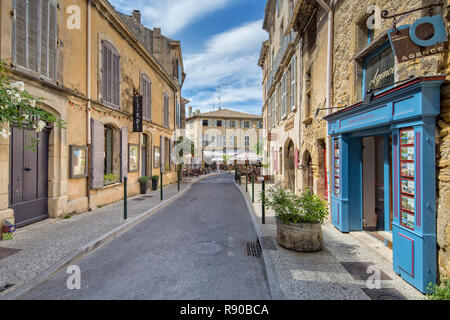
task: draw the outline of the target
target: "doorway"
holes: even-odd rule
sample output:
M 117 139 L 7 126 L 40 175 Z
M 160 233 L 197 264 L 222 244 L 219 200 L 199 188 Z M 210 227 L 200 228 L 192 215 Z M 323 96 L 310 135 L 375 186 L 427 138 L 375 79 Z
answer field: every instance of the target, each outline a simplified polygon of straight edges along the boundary
M 295 153 L 294 144 L 292 140 L 289 143 L 287 151 L 288 155 L 287 164 L 287 168 L 286 168 L 288 180 L 288 187 L 290 190 L 295 192 Z
M 14 209 L 15 223 L 18 228 L 27 225 L 49 217 L 48 210 L 48 152 L 50 129 L 45 129 L 39 133 L 32 130 L 27 130 L 16 127 L 12 127 L 10 141 L 10 177 L 9 208 Z M 40 139 L 35 151 L 30 147 L 35 139 Z
M 387 135 L 375 136 L 362 138 L 362 203 L 363 229 L 366 231 L 392 231 L 393 208 L 392 203 L 393 196 L 391 187 L 392 183 L 392 136 Z

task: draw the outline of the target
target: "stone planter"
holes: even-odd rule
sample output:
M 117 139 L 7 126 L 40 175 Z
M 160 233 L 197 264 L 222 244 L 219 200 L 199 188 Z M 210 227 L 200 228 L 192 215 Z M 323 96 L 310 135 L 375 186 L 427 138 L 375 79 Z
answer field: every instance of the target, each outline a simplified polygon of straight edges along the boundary
M 282 220 L 276 219 L 277 225 L 277 243 L 282 247 L 292 250 L 303 252 L 311 252 L 318 251 L 322 250 L 323 246 L 323 236 L 321 226 L 321 224 L 311 224 L 305 223 L 295 224 L 293 223 L 289 224 L 285 224 Z

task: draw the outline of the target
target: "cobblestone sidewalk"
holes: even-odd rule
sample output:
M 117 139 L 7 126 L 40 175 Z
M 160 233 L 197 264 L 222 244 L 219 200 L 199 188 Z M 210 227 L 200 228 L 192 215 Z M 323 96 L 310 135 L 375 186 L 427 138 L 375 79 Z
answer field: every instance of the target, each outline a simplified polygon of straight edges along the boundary
M 377 293 L 371 292 L 372 298 L 364 291 L 368 289 L 366 284 L 369 273 L 365 279 L 352 276 L 342 264 L 349 263 L 368 263 L 378 266 L 387 277 L 382 277 L 381 285 L 382 289 L 388 289 L 383 293 L 378 293 L 378 299 L 398 299 L 397 293 L 409 300 L 424 299 L 424 295 L 404 281 L 392 269 L 392 250 L 384 246 L 382 242 L 363 232 L 344 234 L 339 231 L 328 221 L 322 226 L 324 239 L 324 248 L 321 252 L 311 253 L 303 253 L 286 250 L 276 244 L 276 224 L 274 212 L 266 209 L 266 224 L 262 226 L 262 210 L 260 200 L 261 184 L 255 184 L 255 201 L 253 205 L 257 220 L 264 238 L 270 242 L 275 250 L 268 250 L 284 297 L 289 300 L 368 300 L 377 298 Z M 252 189 L 249 183 L 247 194 L 251 203 Z M 245 192 L 245 182 L 240 187 Z M 272 186 L 266 184 L 266 190 Z
M 92 211 L 73 216 L 69 219 L 49 219 L 18 229 L 13 240 L 7 241 L 0 241 L 0 248 L 7 248 L 17 249 L 21 250 L 0 260 L 0 289 L 11 283 L 14 287 L 0 294 L 1 296 L 16 289 L 48 268 L 73 251 L 87 244 L 102 235 L 107 233 L 124 224 L 123 213 L 123 200 Z M 161 203 L 160 196 L 160 189 L 154 191 L 150 191 L 145 195 L 138 195 L 128 199 L 128 221 Z M 164 201 L 167 201 L 178 193 L 177 183 L 164 187 Z M 201 176 L 197 178 L 187 178 L 180 186 L 181 192 L 192 183 L 205 176 Z

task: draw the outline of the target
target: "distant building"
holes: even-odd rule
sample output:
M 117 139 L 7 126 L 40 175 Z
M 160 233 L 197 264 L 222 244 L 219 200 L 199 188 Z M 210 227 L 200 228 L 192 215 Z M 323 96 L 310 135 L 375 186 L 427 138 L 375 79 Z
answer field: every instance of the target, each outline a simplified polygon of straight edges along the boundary
M 186 120 L 186 135 L 190 140 L 194 142 L 195 150 L 195 157 L 201 160 L 203 167 L 206 164 L 212 164 L 216 158 L 224 158 L 228 161 L 232 156 L 246 152 L 259 153 L 263 137 L 263 120 L 262 116 L 234 111 L 227 109 L 220 109 L 216 111 L 204 113 L 197 111 L 193 113 L 190 107 L 189 116 Z

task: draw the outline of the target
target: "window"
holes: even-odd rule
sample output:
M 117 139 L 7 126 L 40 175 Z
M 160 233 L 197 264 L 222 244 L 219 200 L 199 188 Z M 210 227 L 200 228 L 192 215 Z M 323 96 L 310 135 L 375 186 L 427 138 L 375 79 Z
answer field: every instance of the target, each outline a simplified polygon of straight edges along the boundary
M 218 127 L 222 127 L 222 120 L 217 120 L 216 125 Z
M 376 50 L 363 61 L 363 97 L 367 90 L 391 85 L 395 80 L 395 68 L 394 55 L 391 47 L 388 42 L 387 42 Z
M 105 175 L 114 173 L 113 172 L 113 149 L 114 151 L 113 144 L 113 128 L 108 126 L 105 126 L 105 158 L 104 173 Z
M 236 125 L 235 121 L 229 121 L 229 127 L 234 128 L 236 127 Z
M 297 90 L 296 85 L 296 57 L 295 55 L 292 57 L 290 69 L 291 70 L 290 75 L 291 73 L 291 80 L 290 101 L 290 111 L 292 111 L 296 110 L 297 99 L 296 90 Z
M 236 136 L 232 135 L 229 136 L 230 146 L 233 147 L 235 146 L 235 142 Z
M 247 149 L 250 145 L 250 137 L 248 136 L 244 136 L 244 144 Z
M 57 79 L 57 7 L 55 1 L 51 0 L 32 1 L 22 0 L 15 0 L 15 10 L 13 28 L 13 51 L 14 63 L 19 66 L 38 73 L 43 76 L 53 80 Z
M 263 129 L 263 123 L 264 122 L 260 121 L 258 122 L 257 123 L 257 128 L 262 129 Z
M 311 52 L 314 48 L 316 44 L 317 34 L 317 14 L 315 11 L 311 19 L 309 27 L 307 33 L 307 43 L 309 52 Z
M 243 124 L 243 128 L 250 128 L 250 122 L 248 121 L 244 121 Z
M 311 88 L 312 76 L 311 72 L 312 66 L 310 66 L 310 67 L 306 73 L 305 78 L 306 95 L 305 100 L 305 118 L 307 119 L 311 117 Z
M 208 120 L 202 120 L 202 126 L 204 127 L 208 127 Z
M 116 108 L 120 108 L 120 58 L 118 53 L 116 50 L 109 42 L 103 41 L 102 46 L 102 94 L 103 92 L 102 100 L 105 104 L 111 107 Z
M 151 90 L 152 86 L 149 77 L 143 74 L 141 77 L 141 92 L 143 99 L 143 117 L 148 120 L 151 120 L 151 102 L 152 97 Z
M 168 128 L 169 126 L 169 97 L 167 93 L 164 93 L 163 99 L 164 103 L 164 127 Z

